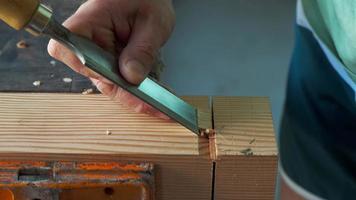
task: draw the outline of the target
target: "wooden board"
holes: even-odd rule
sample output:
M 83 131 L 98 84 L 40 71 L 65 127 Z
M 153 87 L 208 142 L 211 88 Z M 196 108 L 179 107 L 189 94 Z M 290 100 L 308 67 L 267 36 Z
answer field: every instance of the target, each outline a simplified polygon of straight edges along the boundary
M 51 94 L 0 93 L 0 160 L 58 160 L 87 161 L 128 161 L 138 162 L 147 161 L 155 164 L 157 199 L 211 199 L 212 164 L 209 158 L 208 147 L 208 139 L 200 138 L 182 126 L 176 123 L 153 118 L 144 114 L 133 113 L 122 105 L 111 101 L 103 95 Z M 209 104 L 208 97 L 187 97 L 186 99 L 202 110 L 209 110 Z M 111 135 L 107 135 L 107 130 L 111 131 Z
M 44 152 L 51 153 L 92 153 L 103 154 L 107 153 L 152 154 L 177 155 L 198 155 L 207 148 L 207 140 L 198 137 L 187 129 L 177 123 L 170 121 L 166 121 L 143 114 L 134 113 L 120 104 L 109 100 L 108 98 L 101 95 L 59 94 L 46 94 L 0 93 L 0 127 L 0 151 L 40 153 Z M 189 99 L 197 105 L 202 105 L 203 109 L 207 109 L 208 103 L 207 97 L 203 98 Z
M 217 133 L 216 137 L 217 157 L 215 175 L 215 199 L 239 199 L 248 200 L 273 199 L 277 165 L 277 148 L 275 142 L 271 111 L 270 110 L 268 98 L 252 97 L 216 97 L 213 99 L 214 119 L 215 129 Z
M 7 93 L 0 93 L 0 160 L 60 160 L 83 161 L 111 161 L 140 162 L 145 161 L 154 163 L 156 167 L 156 190 L 157 199 L 211 199 L 213 193 L 216 199 L 273 199 L 277 157 L 270 110 L 268 104 L 268 99 L 262 98 L 228 97 L 217 97 L 213 98 L 214 117 L 210 116 L 211 110 L 209 97 L 185 97 L 187 101 L 198 107 L 203 114 L 199 123 L 207 127 L 215 127 L 217 133 L 215 137 L 207 138 L 198 137 L 182 126 L 174 122 L 168 122 L 145 115 L 134 113 L 120 104 L 113 102 L 101 95 L 61 94 Z M 253 154 L 248 156 L 243 152 L 246 148 L 250 148 Z

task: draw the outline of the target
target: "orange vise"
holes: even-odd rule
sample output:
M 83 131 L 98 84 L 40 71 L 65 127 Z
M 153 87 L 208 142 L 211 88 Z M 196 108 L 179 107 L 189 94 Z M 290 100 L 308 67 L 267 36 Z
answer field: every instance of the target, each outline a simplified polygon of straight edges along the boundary
M 108 162 L 69 162 L 55 161 L 51 162 L 35 161 L 0 161 L 0 199 L 3 200 L 95 200 L 104 200 L 108 199 L 113 200 L 149 200 L 154 199 L 154 183 L 153 164 L 149 163 L 130 163 Z

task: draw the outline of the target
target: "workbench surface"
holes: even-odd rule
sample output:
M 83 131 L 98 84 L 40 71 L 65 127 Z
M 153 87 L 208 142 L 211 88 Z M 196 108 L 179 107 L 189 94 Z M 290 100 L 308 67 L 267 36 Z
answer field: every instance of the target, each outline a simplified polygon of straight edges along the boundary
M 94 88 L 88 79 L 76 73 L 66 66 L 58 61 L 57 61 L 55 65 L 51 64 L 52 59 L 47 52 L 47 45 L 49 38 L 45 37 L 40 37 L 36 38 L 32 36 L 24 31 L 19 32 L 12 29 L 4 23 L 0 21 L 0 91 L 5 92 L 81 92 L 86 89 Z M 60 1 L 56 0 L 46 0 L 42 2 L 54 9 L 55 16 L 58 21 L 62 22 L 76 10 L 83 1 L 83 0 Z M 29 46 L 23 49 L 17 48 L 17 43 L 23 39 Z M 66 83 L 61 79 L 70 77 L 73 81 L 70 83 Z M 37 87 L 33 85 L 33 81 L 41 81 L 41 85 Z

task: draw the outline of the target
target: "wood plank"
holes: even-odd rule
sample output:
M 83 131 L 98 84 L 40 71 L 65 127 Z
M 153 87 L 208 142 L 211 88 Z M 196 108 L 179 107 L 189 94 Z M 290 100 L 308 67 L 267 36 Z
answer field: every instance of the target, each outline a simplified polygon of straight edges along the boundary
M 112 153 L 177 155 L 201 155 L 203 151 L 208 155 L 208 141 L 198 137 L 187 129 L 175 122 L 162 120 L 143 114 L 134 113 L 129 109 L 119 103 L 113 102 L 101 95 L 59 94 L 34 94 L 12 93 L 0 93 L 0 127 L 0 152 L 59 153 L 95 153 L 99 154 Z M 195 98 L 195 105 L 202 105 L 202 109 L 207 109 L 207 97 Z
M 211 181 L 215 178 L 215 185 L 214 190 L 216 199 L 273 199 L 277 160 L 272 122 L 267 99 L 263 98 L 225 97 L 217 97 L 213 99 L 214 105 L 214 120 L 217 134 L 215 139 L 200 138 L 182 126 L 176 123 L 159 120 L 143 114 L 134 113 L 120 104 L 111 101 L 101 95 L 6 93 L 0 93 L 0 139 L 0 160 L 59 160 L 96 161 L 153 162 L 156 166 L 157 199 L 210 199 L 213 186 Z M 210 106 L 208 97 L 187 97 L 186 100 L 197 106 L 204 115 L 200 123 L 210 127 L 212 120 L 209 114 Z M 216 148 L 216 161 L 211 161 L 212 145 Z M 249 147 L 254 154 L 247 156 L 242 151 Z M 107 129 L 112 133 L 107 135 Z
M 215 198 L 219 200 L 241 200 L 270 200 L 274 199 L 275 185 L 277 164 L 278 158 L 275 156 L 223 156 L 216 162 L 215 191 Z
M 212 164 L 209 158 L 208 145 L 208 139 L 198 137 L 187 129 L 177 123 L 164 121 L 142 114 L 133 113 L 130 109 L 125 108 L 122 104 L 116 103 L 101 95 L 58 94 L 0 93 L 0 155 L 0 160 L 37 160 L 102 161 L 141 162 L 151 162 L 155 164 L 156 199 L 211 199 L 212 177 Z M 210 110 L 207 97 L 187 97 L 186 100 L 206 111 Z M 111 130 L 111 135 L 107 135 L 107 130 Z
M 216 159 L 215 199 L 242 199 L 246 200 L 269 199 L 274 199 L 274 190 L 277 166 L 277 151 L 271 113 L 268 98 L 258 97 L 214 97 L 213 101 L 214 119 L 216 133 L 217 161 Z
M 275 142 L 275 137 L 272 119 L 272 115 L 270 110 L 268 98 L 258 97 L 214 97 L 214 116 L 215 128 L 218 133 L 217 136 L 216 141 L 218 149 L 218 156 L 231 155 L 245 155 L 244 150 L 250 148 L 254 155 L 277 155 L 277 148 Z

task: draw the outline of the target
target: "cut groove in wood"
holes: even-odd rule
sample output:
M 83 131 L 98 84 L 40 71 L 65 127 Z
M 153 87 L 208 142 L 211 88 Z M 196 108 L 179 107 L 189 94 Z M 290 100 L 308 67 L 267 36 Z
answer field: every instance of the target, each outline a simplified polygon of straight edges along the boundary
M 215 131 L 212 132 L 214 133 L 209 134 L 208 138 L 209 140 L 209 146 L 210 158 L 212 161 L 216 161 L 217 157 L 217 150 L 216 135 Z

